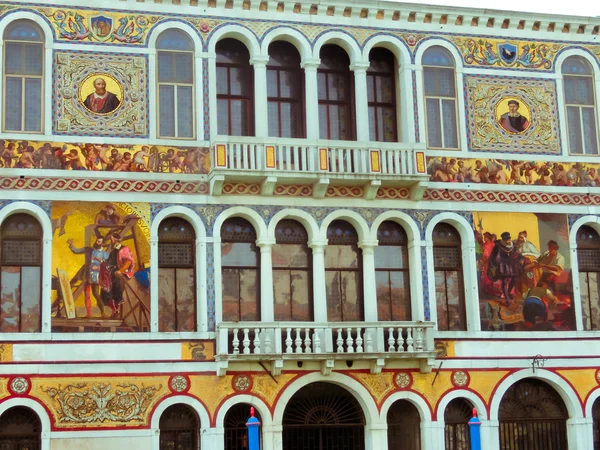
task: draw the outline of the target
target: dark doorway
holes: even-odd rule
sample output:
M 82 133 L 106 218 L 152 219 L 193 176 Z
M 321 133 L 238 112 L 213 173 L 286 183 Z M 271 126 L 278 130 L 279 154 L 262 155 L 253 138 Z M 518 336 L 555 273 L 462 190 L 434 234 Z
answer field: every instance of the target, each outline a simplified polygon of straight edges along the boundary
M 413 404 L 406 400 L 397 400 L 391 407 L 387 414 L 388 434 L 388 450 L 421 450 L 421 437 L 420 428 L 421 422 L 419 413 L 417 409 Z
M 283 450 L 364 450 L 365 446 L 364 431 L 365 419 L 360 406 L 354 397 L 344 389 L 329 383 L 313 383 L 303 388 L 292 397 L 285 410 L 283 420 Z
M 251 404 L 240 403 L 233 406 L 227 412 L 224 420 L 225 436 L 225 450 L 248 450 L 247 428 L 246 424 L 251 415 L 250 416 Z M 255 409 L 255 416 L 262 425 L 262 420 L 259 413 Z M 262 435 L 261 437 L 261 448 L 262 446 Z
M 161 415 L 159 424 L 160 432 L 160 450 L 200 450 L 199 438 L 200 424 L 197 414 L 191 407 L 183 404 L 177 404 L 167 408 Z
M 545 382 L 535 379 L 524 379 L 511 386 L 504 395 L 500 404 L 499 413 L 500 439 L 500 450 L 568 450 L 566 423 L 568 417 L 568 412 L 560 395 L 550 386 Z
M 467 400 L 463 398 L 457 398 L 449 402 L 444 412 L 445 430 L 445 450 L 470 450 L 470 434 L 468 422 L 472 417 L 473 405 Z
M 37 414 L 27 407 L 22 407 L 18 406 L 9 409 L 0 416 L 0 450 L 20 450 L 24 449 L 33 450 L 40 450 L 41 446 L 41 423 Z

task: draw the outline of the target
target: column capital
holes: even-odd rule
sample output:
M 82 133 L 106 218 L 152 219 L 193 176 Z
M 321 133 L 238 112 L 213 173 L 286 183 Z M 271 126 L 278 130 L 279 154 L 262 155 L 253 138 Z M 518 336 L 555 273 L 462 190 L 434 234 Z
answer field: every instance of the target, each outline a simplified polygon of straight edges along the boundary
M 322 250 L 328 244 L 328 240 L 327 239 L 323 240 L 313 240 L 315 239 L 308 241 L 308 246 L 314 251 L 320 249 Z
M 257 240 L 256 241 L 256 245 L 262 249 L 269 249 L 274 245 L 276 244 L 276 239 L 262 238 Z
M 370 67 L 370 63 L 368 62 L 359 61 L 352 63 L 350 66 L 350 70 L 356 73 L 366 72 L 369 67 Z
M 262 68 L 266 66 L 269 61 L 269 56 L 267 55 L 257 55 L 250 59 L 250 64 L 254 66 L 255 68 L 260 67 Z
M 378 240 L 370 240 L 364 239 L 366 240 L 363 240 L 358 243 L 358 247 L 362 249 L 363 251 L 368 250 L 374 250 L 374 248 L 378 246 Z
M 301 63 L 301 67 L 305 70 L 316 70 L 320 64 L 321 60 L 317 58 L 313 58 L 315 59 L 307 59 L 302 61 Z

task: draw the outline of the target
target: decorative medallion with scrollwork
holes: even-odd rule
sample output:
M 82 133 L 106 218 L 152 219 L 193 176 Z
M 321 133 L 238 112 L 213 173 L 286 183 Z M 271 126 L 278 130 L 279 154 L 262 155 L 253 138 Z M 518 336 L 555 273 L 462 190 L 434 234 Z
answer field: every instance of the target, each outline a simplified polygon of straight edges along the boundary
M 252 380 L 249 376 L 245 375 L 235 375 L 232 380 L 232 385 L 233 389 L 237 392 L 245 392 L 249 391 L 252 387 Z
M 394 378 L 394 382 L 399 389 L 407 389 L 411 387 L 413 381 L 412 378 L 411 374 L 408 372 L 398 372 L 395 376 Z
M 465 387 L 469 384 L 470 380 L 470 378 L 467 372 L 461 371 L 454 371 L 452 374 L 451 378 L 452 382 L 455 387 Z
M 173 392 L 179 393 L 187 391 L 189 388 L 189 383 L 188 379 L 184 376 L 180 375 L 176 375 L 171 378 L 169 384 L 170 387 Z
M 21 395 L 25 394 L 29 391 L 30 387 L 30 383 L 26 378 L 20 377 L 16 377 L 11 380 L 9 387 L 12 393 L 17 395 Z

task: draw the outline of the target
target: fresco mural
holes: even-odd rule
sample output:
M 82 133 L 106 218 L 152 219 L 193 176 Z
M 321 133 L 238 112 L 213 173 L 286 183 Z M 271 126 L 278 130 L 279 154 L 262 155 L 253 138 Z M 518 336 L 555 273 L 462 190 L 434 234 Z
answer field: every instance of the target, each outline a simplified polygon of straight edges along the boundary
M 210 169 L 209 147 L 174 148 L 159 146 L 133 145 L 84 144 L 50 143 L 23 141 L 0 140 L 0 167 L 9 168 L 79 170 L 128 172 L 150 172 L 207 174 Z
M 514 331 L 531 330 L 542 331 L 575 329 L 575 314 L 572 302 L 573 294 L 571 267 L 569 256 L 568 238 L 569 232 L 567 216 L 563 214 L 518 213 L 501 212 L 481 212 L 473 214 L 477 247 L 477 267 L 482 331 Z
M 427 161 L 427 169 L 431 181 L 442 182 L 467 183 L 500 184 L 579 187 L 595 187 L 600 186 L 600 164 L 580 163 L 506 160 L 500 159 L 459 158 L 439 157 L 430 157 Z
M 53 242 L 52 331 L 148 331 L 150 316 L 149 285 L 150 257 L 150 205 L 142 203 L 52 202 Z

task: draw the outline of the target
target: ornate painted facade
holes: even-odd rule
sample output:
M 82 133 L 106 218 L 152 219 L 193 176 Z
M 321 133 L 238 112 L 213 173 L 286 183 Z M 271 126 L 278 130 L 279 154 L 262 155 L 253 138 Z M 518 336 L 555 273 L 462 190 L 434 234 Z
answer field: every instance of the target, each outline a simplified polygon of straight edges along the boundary
M 212 0 L 102 0 L 89 7 L 72 0 L 55 3 L 0 1 L 1 136 L 0 140 L 0 446 L 12 439 L 5 429 L 30 412 L 29 449 L 115 448 L 242 450 L 244 419 L 253 405 L 261 419 L 263 450 L 462 449 L 469 444 L 465 426 L 473 407 L 482 421 L 484 449 L 528 449 L 542 434 L 556 436 L 549 449 L 600 449 L 600 360 L 597 354 L 600 331 L 600 52 L 598 19 L 368 2 L 359 7 L 287 2 Z M 192 428 L 172 426 L 173 416 L 182 423 L 187 410 Z M 516 422 L 540 425 L 544 433 L 529 432 Z M 336 397 L 349 419 L 340 418 L 330 397 Z M 313 432 L 322 438 L 318 446 L 306 437 Z

